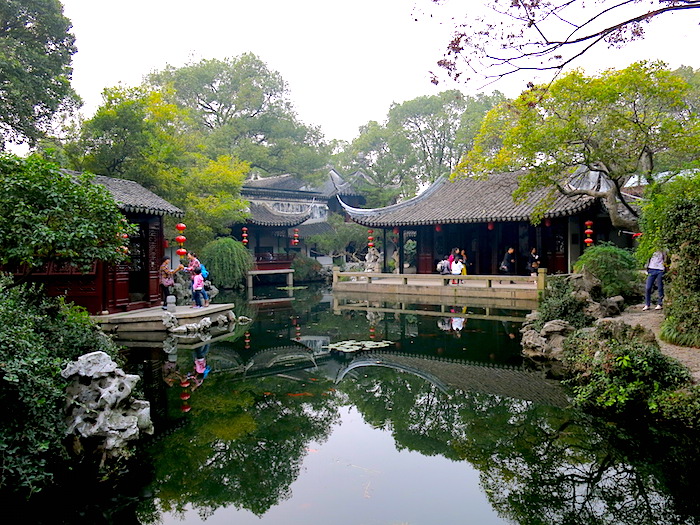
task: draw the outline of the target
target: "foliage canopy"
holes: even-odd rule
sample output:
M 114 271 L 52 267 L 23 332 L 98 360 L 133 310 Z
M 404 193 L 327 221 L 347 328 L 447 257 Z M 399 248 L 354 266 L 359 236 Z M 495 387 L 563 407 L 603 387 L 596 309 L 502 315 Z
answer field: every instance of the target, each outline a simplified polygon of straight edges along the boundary
M 0 152 L 4 149 L 5 141 L 20 143 L 27 140 L 32 146 L 43 135 L 55 114 L 59 111 L 77 105 L 79 99 L 70 86 L 72 55 L 76 52 L 74 36 L 70 33 L 71 23 L 63 14 L 62 6 L 59 0 L 5 0 L 0 5 Z

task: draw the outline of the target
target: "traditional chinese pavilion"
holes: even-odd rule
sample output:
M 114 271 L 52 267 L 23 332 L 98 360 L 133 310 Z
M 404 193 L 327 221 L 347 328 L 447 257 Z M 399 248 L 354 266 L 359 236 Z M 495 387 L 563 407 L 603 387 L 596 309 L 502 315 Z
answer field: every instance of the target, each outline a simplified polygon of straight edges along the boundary
M 396 251 L 401 272 L 434 273 L 437 262 L 454 247 L 465 249 L 470 262 L 469 273 L 482 274 L 497 274 L 500 261 L 509 246 L 514 247 L 517 255 L 517 273 L 525 273 L 528 253 L 534 246 L 540 255 L 541 265 L 553 273 L 567 273 L 586 245 L 585 241 L 588 237 L 594 241 L 610 240 L 625 245 L 630 240 L 618 235 L 597 199 L 589 196 L 568 197 L 558 193 L 551 201 L 547 199 L 547 190 L 534 191 L 525 202 L 514 202 L 512 195 L 518 185 L 518 172 L 493 175 L 486 179 L 465 178 L 453 181 L 446 177 L 441 178 L 417 197 L 388 207 L 373 209 L 355 208 L 339 200 L 352 220 L 373 230 L 373 235 L 382 239 L 385 248 L 384 271 L 387 271 L 387 261 Z M 536 225 L 531 222 L 536 208 L 541 205 L 545 207 L 544 219 Z M 405 248 L 409 241 L 415 241 L 415 255 L 411 261 Z
M 86 308 L 92 315 L 104 312 L 114 313 L 159 305 L 160 299 L 158 270 L 164 253 L 163 217 L 167 215 L 178 217 L 184 216 L 183 211 L 133 181 L 102 176 L 95 176 L 94 182 L 107 188 L 117 203 L 127 221 L 138 226 L 138 233 L 129 239 L 130 262 L 117 265 L 109 265 L 96 260 L 89 272 L 83 272 L 70 265 L 49 264 L 32 274 L 32 280 L 44 284 L 47 294 L 54 296 L 63 295 L 70 301 Z

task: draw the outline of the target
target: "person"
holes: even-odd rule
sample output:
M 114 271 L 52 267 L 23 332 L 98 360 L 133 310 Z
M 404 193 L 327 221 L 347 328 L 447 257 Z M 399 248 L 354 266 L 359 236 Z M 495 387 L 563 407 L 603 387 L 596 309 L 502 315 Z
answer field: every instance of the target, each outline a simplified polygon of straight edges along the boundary
M 160 282 L 160 287 L 162 302 L 162 308 L 167 310 L 167 297 L 170 293 L 170 287 L 174 285 L 174 274 L 183 269 L 185 267 L 181 264 L 174 270 L 170 268 L 170 256 L 165 255 L 162 259 L 162 263 L 159 270 Z
M 515 250 L 511 245 L 507 250 L 500 264 L 499 269 L 503 273 L 511 276 L 515 274 L 516 266 L 516 259 Z M 514 285 L 514 281 L 511 280 L 510 283 Z
M 532 278 L 533 276 L 534 282 L 537 282 L 538 271 L 539 267 L 539 261 L 533 261 L 530 266 L 530 274 Z
M 437 263 L 436 269 L 440 275 L 451 275 L 451 265 L 449 261 L 449 255 L 445 255 L 442 260 Z M 443 284 L 447 285 L 448 283 L 446 279 L 445 279 Z
M 196 267 L 193 271 L 192 289 L 193 293 L 193 299 L 195 304 L 191 307 L 196 308 L 202 308 L 202 300 L 204 288 L 204 280 L 201 274 L 201 267 Z
M 462 249 L 460 253 L 461 258 L 464 266 L 462 273 L 464 275 L 468 275 L 468 269 L 471 264 L 469 261 L 468 256 L 466 252 L 466 250 Z
M 450 269 L 451 271 L 451 266 L 455 259 L 459 254 L 459 248 L 455 247 L 456 248 L 453 248 L 448 258 L 448 260 L 450 264 Z
M 199 269 L 201 275 L 201 264 L 197 256 L 194 252 L 187 252 L 188 263 L 188 267 L 184 269 L 190 274 L 191 278 L 191 283 L 190 287 L 191 291 L 193 291 L 194 271 L 195 269 Z M 202 296 L 204 300 L 204 305 L 205 307 L 209 306 L 209 297 L 206 291 L 202 287 Z M 193 301 L 194 299 L 194 292 L 193 295 Z
M 457 275 L 461 275 L 464 265 L 462 261 L 461 256 L 457 255 L 454 260 L 451 266 L 451 272 L 453 276 Z M 455 281 L 453 278 L 453 284 L 459 284 L 459 280 Z
M 528 256 L 528 262 L 527 264 L 528 270 L 532 275 L 533 271 L 536 275 L 540 262 L 540 258 L 537 252 L 537 247 L 532 247 Z M 536 263 L 536 267 L 534 266 Z
M 663 307 L 664 292 L 663 279 L 667 262 L 667 254 L 663 251 L 655 251 L 652 255 L 647 264 L 647 276 L 645 290 L 645 305 L 643 311 L 649 310 L 651 306 L 651 295 L 653 291 L 654 285 L 656 285 L 658 294 L 658 301 L 655 309 L 660 311 Z

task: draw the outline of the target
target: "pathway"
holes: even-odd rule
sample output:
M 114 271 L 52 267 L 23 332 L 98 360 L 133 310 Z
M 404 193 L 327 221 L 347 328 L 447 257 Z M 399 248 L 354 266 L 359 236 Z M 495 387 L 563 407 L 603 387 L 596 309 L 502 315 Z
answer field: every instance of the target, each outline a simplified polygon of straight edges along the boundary
M 631 325 L 640 325 L 653 331 L 656 337 L 658 343 L 663 353 L 678 360 L 686 366 L 691 372 L 696 383 L 700 383 L 700 349 L 696 348 L 679 346 L 662 341 L 659 336 L 661 324 L 664 318 L 664 314 L 663 310 L 657 311 L 656 310 L 642 311 L 643 304 L 628 307 L 620 316 L 622 320 Z

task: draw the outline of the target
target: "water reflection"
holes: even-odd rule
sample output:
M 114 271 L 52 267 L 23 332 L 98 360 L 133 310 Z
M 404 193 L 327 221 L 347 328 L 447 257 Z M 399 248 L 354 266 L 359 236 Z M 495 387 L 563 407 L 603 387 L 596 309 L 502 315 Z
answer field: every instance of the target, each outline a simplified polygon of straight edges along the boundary
M 290 301 L 235 308 L 255 321 L 210 339 L 132 343 L 127 355 L 131 365 L 145 378 L 145 391 L 151 402 L 158 435 L 139 461 L 142 495 L 128 506 L 141 523 L 210 522 L 259 523 L 366 523 L 457 524 L 472 521 L 482 524 L 696 524 L 698 507 L 693 476 L 700 456 L 697 436 L 640 425 L 614 425 L 570 410 L 562 386 L 525 366 L 518 355 L 518 312 L 507 310 L 454 309 L 454 305 L 403 305 L 382 301 L 335 304 L 325 291 L 309 290 Z M 392 342 L 390 346 L 359 353 L 330 352 L 327 343 L 345 340 Z M 456 337 L 453 319 L 463 321 Z M 444 330 L 444 319 L 450 319 L 450 330 Z M 203 380 L 193 389 L 191 378 Z M 133 478 L 126 493 L 134 494 Z

